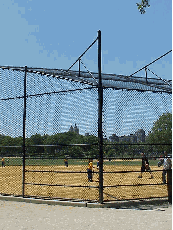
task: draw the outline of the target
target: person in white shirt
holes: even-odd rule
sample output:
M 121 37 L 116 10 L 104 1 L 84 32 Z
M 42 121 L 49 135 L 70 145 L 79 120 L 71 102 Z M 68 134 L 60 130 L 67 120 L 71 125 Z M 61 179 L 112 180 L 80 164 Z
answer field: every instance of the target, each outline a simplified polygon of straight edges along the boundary
M 172 167 L 172 161 L 170 157 L 169 159 L 166 151 L 164 151 L 164 158 L 161 158 L 158 163 L 158 167 L 161 167 L 159 166 L 163 165 L 162 180 L 165 185 L 166 183 L 166 178 L 167 170 L 171 169 Z

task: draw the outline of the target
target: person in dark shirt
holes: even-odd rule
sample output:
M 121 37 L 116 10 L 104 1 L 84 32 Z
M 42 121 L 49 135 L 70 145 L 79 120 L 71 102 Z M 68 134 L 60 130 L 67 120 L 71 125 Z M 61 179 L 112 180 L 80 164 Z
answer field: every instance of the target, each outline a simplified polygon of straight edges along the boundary
M 68 167 L 68 159 L 66 158 L 65 157 L 64 162 L 66 167 Z
M 151 179 L 155 178 L 153 176 L 150 168 L 148 159 L 144 153 L 141 153 L 142 159 L 141 173 L 138 177 L 138 178 L 142 178 L 142 173 L 146 171 L 146 172 L 150 172 L 151 176 Z
M 2 156 L 1 162 L 2 160 L 2 167 L 5 167 L 5 160 Z
M 97 169 L 99 169 L 99 160 L 98 158 L 97 165 Z

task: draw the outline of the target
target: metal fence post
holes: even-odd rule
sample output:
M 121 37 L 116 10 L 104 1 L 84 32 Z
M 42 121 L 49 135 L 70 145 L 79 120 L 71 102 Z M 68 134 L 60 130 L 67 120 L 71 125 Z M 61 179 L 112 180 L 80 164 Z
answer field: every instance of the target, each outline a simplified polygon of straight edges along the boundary
M 26 114 L 26 80 L 27 70 L 27 66 L 25 66 L 24 82 L 24 101 L 23 116 L 23 171 L 22 186 L 22 194 L 23 198 L 25 194 L 25 157 L 26 153 L 25 138 L 25 130 Z
M 80 62 L 81 60 L 79 58 L 79 78 L 80 76 Z
M 99 203 L 103 203 L 103 140 L 102 123 L 102 116 L 103 98 L 103 90 L 102 86 L 101 69 L 101 32 L 99 29 L 98 34 L 98 76 L 99 80 L 98 89 L 98 134 L 99 152 Z
M 168 196 L 168 202 L 172 204 L 172 169 L 169 169 L 167 172 L 167 182 Z

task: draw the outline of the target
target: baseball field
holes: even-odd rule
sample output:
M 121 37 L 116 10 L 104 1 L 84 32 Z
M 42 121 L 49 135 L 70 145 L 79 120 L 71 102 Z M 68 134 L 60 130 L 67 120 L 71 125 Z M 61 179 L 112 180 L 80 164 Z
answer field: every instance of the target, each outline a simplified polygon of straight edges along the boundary
M 98 170 L 96 166 L 96 161 L 93 162 L 94 167 L 93 182 L 88 182 L 87 171 L 87 165 L 88 161 L 86 160 L 74 159 L 76 160 L 69 159 L 69 167 L 65 167 L 63 159 L 26 159 L 25 176 L 25 196 L 31 196 L 44 197 L 68 199 L 94 200 L 98 200 L 99 196 L 99 177 Z M 153 179 L 151 179 L 151 174 L 148 172 L 143 173 L 142 178 L 137 178 L 140 174 L 141 163 L 141 159 L 132 160 L 120 160 L 104 161 L 103 184 L 104 188 L 103 192 L 104 196 L 104 200 L 114 200 L 137 199 L 141 198 L 164 197 L 168 195 L 167 190 L 167 186 L 162 184 L 162 169 L 157 167 L 157 162 L 153 160 L 149 162 L 152 171 Z M 23 176 L 22 158 L 6 158 L 5 160 L 6 166 L 0 168 L 0 193 L 3 194 L 22 195 L 22 180 Z

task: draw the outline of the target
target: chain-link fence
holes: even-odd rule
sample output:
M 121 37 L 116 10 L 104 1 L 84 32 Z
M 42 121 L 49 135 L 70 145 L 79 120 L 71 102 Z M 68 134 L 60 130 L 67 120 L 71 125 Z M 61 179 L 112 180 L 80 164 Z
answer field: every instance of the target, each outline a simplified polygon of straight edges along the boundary
M 88 166 L 89 158 L 72 158 L 68 157 L 64 158 L 59 158 L 54 156 L 34 155 L 25 157 L 25 174 L 24 191 L 25 197 L 50 198 L 65 200 L 99 201 L 99 173 L 98 160 L 93 158 L 92 183 L 88 178 Z M 103 187 L 104 201 L 109 201 L 135 199 L 162 198 L 168 196 L 167 185 L 169 184 L 163 182 L 163 169 L 158 167 L 159 157 L 148 157 L 150 170 L 141 173 L 141 158 L 137 157 L 131 158 L 120 157 L 118 158 L 104 158 Z M 22 177 L 23 165 L 22 156 L 18 156 L 14 157 L 10 156 L 5 156 L 5 167 L 2 167 L 1 172 L 1 194 L 5 195 L 9 194 L 17 196 L 22 196 L 23 184 Z
M 2 166 L 0 170 L 0 194 L 22 195 L 26 197 L 37 197 L 79 200 L 99 201 L 100 179 L 99 172 L 98 109 L 98 87 L 80 82 L 65 77 L 46 74 L 40 70 L 34 73 L 31 69 L 13 68 L 0 68 L 0 106 L 1 110 L 0 125 L 0 148 L 2 160 Z M 171 106 L 172 94 L 164 92 L 154 93 L 148 89 L 144 91 L 138 90 L 123 90 L 110 87 L 103 87 L 103 185 L 102 189 L 104 201 L 133 199 L 160 198 L 168 196 L 167 185 L 163 180 L 163 168 L 158 166 L 158 162 L 163 155 L 163 151 L 167 151 L 168 156 L 172 157 L 172 121 Z M 148 157 L 150 170 L 141 173 L 142 160 L 141 151 Z M 23 82 L 26 78 L 26 86 Z

